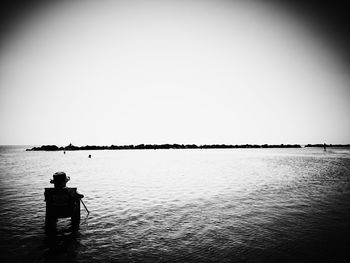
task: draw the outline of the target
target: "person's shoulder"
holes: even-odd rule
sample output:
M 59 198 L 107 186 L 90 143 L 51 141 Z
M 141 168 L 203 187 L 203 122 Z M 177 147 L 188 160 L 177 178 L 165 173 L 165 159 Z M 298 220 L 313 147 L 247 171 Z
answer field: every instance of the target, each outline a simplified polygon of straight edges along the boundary
M 69 192 L 73 197 L 78 198 L 83 198 L 84 196 L 85 195 L 81 194 L 78 192 L 76 187 L 72 187 L 74 188 L 67 188 Z

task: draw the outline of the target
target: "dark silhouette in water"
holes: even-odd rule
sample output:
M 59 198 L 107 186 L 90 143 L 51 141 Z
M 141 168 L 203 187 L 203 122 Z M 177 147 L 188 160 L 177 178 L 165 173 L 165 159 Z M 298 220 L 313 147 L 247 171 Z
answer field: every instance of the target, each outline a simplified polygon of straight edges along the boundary
M 326 144 L 324 142 L 324 151 L 326 151 Z
M 49 231 L 53 231 L 56 230 L 56 224 L 59 218 L 71 218 L 72 222 L 72 229 L 79 229 L 80 219 L 80 202 L 84 195 L 78 193 L 76 188 L 70 188 L 66 187 L 66 183 L 71 179 L 63 172 L 58 172 L 53 175 L 53 179 L 49 181 L 54 184 L 54 188 L 45 188 L 46 213 L 45 222 L 46 229 Z
M 87 156 L 89 157 L 87 158 L 91 158 L 91 154 Z

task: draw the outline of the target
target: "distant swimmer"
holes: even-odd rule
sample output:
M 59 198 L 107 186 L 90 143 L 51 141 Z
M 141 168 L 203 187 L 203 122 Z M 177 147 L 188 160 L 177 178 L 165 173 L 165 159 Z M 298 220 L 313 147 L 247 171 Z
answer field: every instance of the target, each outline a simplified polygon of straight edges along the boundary
M 65 154 L 66 154 L 66 151 L 62 152 Z
M 88 155 L 88 158 L 91 158 L 91 155 Z
M 324 151 L 326 151 L 326 144 L 324 142 Z

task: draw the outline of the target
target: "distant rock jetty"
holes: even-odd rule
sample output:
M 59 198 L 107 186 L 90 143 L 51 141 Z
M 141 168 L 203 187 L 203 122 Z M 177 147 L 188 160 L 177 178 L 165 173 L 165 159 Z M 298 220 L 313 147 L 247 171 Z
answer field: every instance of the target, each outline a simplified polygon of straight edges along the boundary
M 292 144 L 294 145 L 289 144 L 271 145 L 266 144 L 260 145 L 253 145 L 249 144 L 241 145 L 234 145 L 218 144 L 206 145 L 186 144 L 149 144 L 129 145 L 125 145 L 119 146 L 115 145 L 107 146 L 96 146 L 92 145 L 82 146 L 75 146 L 71 144 L 64 147 L 59 147 L 55 145 L 45 145 L 38 147 L 34 147 L 25 151 L 66 151 L 89 150 L 128 150 L 151 149 L 155 149 L 153 150 L 160 149 L 220 149 L 253 148 L 300 148 L 303 146 L 296 144 Z
M 304 146 L 307 147 L 327 147 L 342 148 L 350 148 L 350 144 L 308 144 Z

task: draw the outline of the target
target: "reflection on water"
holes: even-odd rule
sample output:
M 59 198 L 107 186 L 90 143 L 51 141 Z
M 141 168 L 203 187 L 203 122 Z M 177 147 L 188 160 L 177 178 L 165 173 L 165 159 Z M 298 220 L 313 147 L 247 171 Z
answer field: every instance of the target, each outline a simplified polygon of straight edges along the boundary
M 4 148 L 0 149 L 0 241 L 2 262 L 26 261 L 33 262 L 93 262 L 97 261 L 128 262 L 262 262 L 281 261 L 285 262 L 306 261 L 342 262 L 350 247 L 347 241 L 350 233 L 350 156 L 347 150 L 329 149 L 326 153 L 321 149 L 261 149 L 104 151 L 52 152 L 26 152 L 21 148 Z M 58 223 L 58 232 L 53 235 L 46 235 L 44 229 L 45 204 L 43 193 L 44 187 L 51 187 L 49 181 L 53 173 L 62 170 L 72 179 L 67 186 L 77 186 L 79 191 L 85 195 L 84 201 L 91 213 L 87 219 L 82 207 L 82 223 L 79 232 L 70 231 L 70 220 L 61 219 Z
M 43 246 L 44 250 L 43 255 L 43 260 L 41 261 L 48 262 L 56 261 L 63 262 L 77 262 L 77 252 L 79 248 L 80 244 L 79 236 L 79 232 L 73 232 L 69 230 L 67 231 L 60 231 L 54 234 L 51 233 L 46 235 L 44 239 Z

